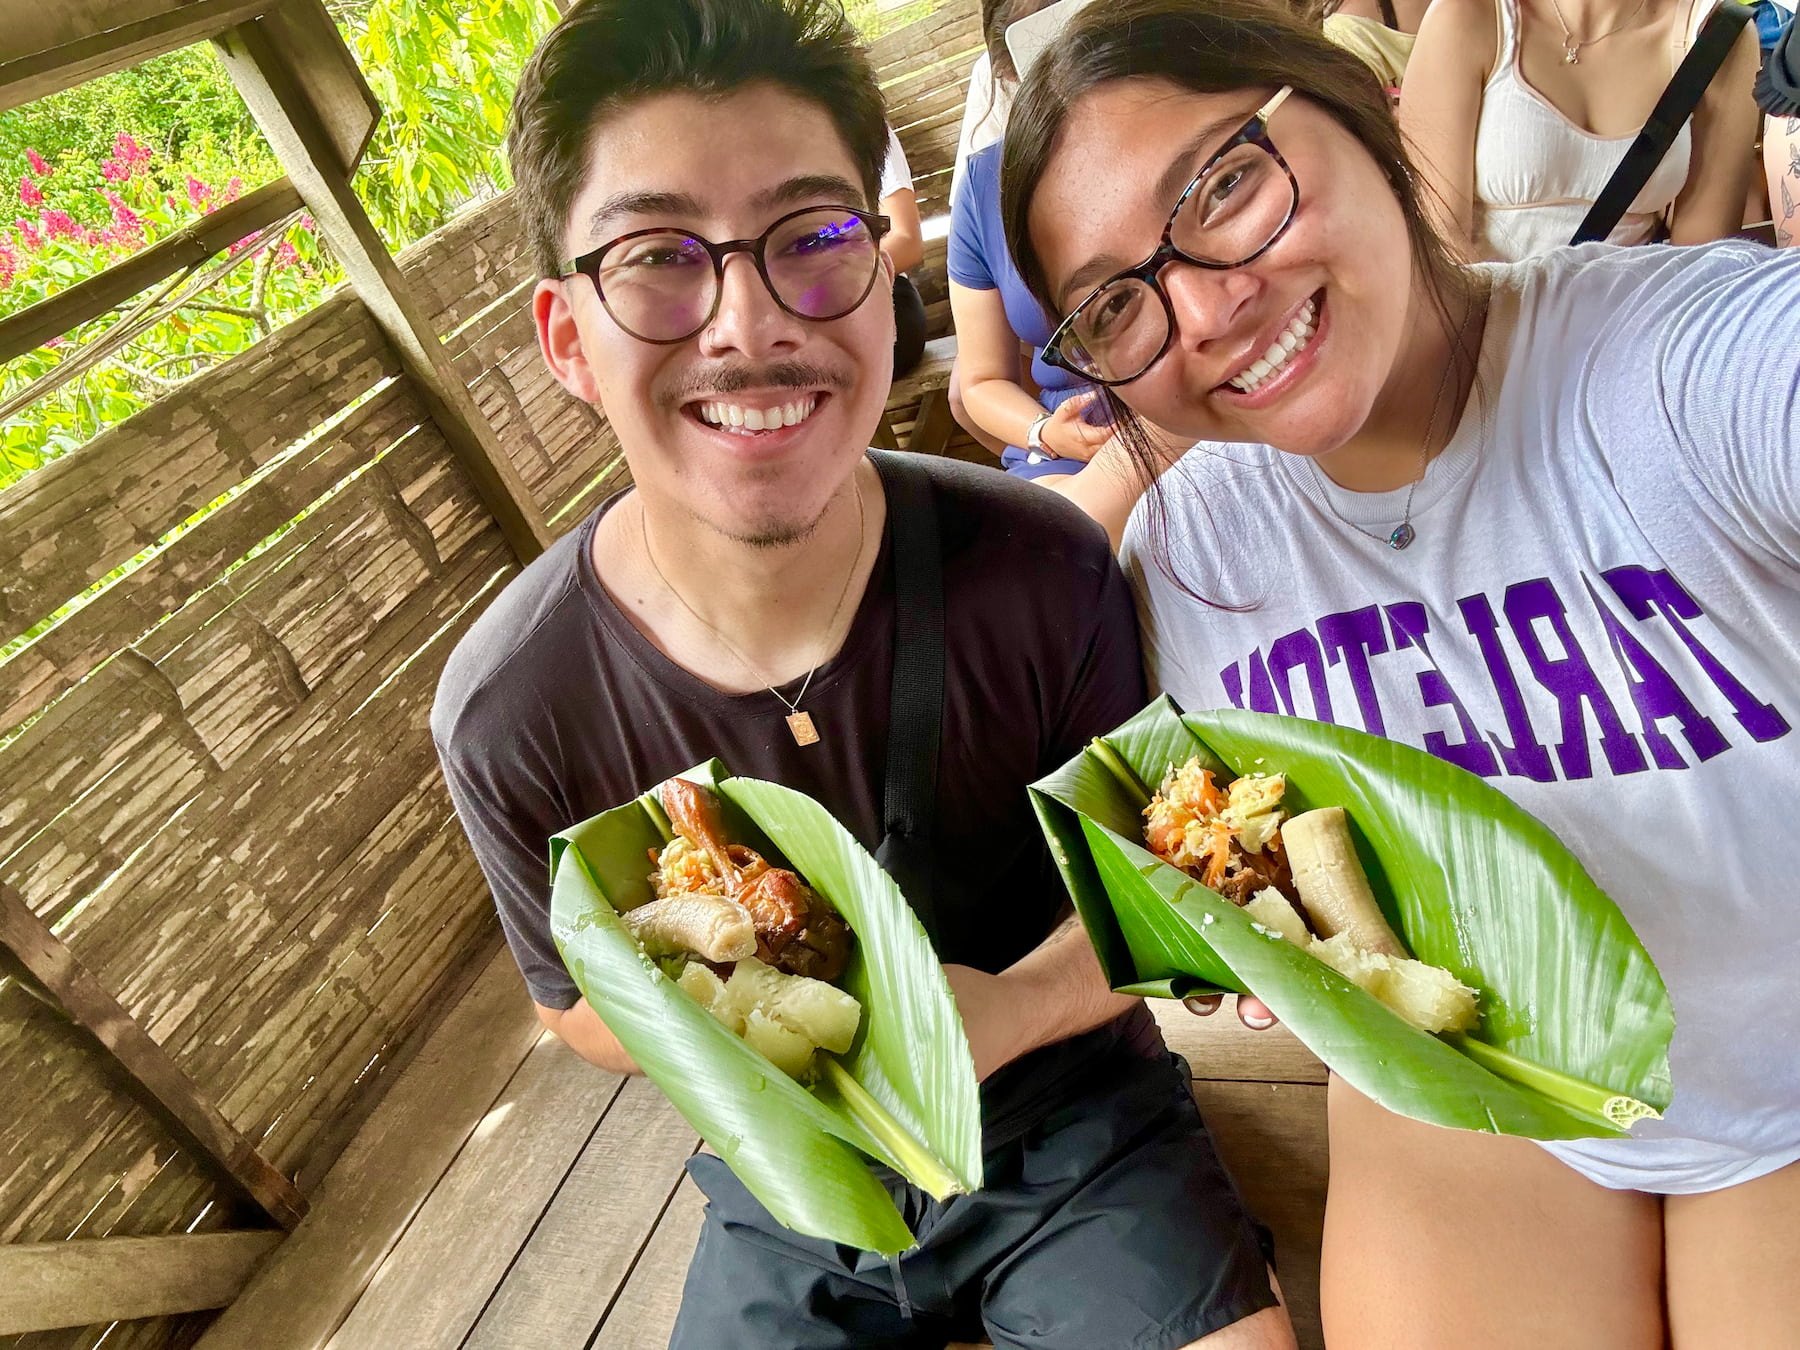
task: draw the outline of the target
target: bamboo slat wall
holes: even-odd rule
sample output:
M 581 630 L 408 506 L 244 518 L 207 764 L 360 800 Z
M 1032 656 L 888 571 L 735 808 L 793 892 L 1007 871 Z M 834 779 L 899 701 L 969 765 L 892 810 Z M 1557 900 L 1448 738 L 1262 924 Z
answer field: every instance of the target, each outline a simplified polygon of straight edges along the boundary
M 386 1066 L 404 1054 L 498 940 L 490 901 L 440 781 L 426 721 L 444 657 L 517 565 L 360 301 L 342 292 L 277 334 L 0 496 L 0 642 L 20 634 L 147 549 L 153 554 L 0 668 L 0 867 L 0 872 L 236 1125 L 305 1190 L 325 1172 L 379 1092 Z M 233 1219 L 219 1189 L 115 1083 L 102 1056 L 14 981 L 0 984 L 0 1243 L 213 1229 Z M 505 199 L 473 212 L 401 257 L 404 271 L 540 506 L 565 530 L 624 476 L 610 431 L 545 373 L 524 305 L 532 279 Z M 0 1340 L 20 1350 L 150 1349 L 188 1340 L 196 1319 L 157 1320 Z M 171 541 L 174 528 L 229 492 L 236 496 Z

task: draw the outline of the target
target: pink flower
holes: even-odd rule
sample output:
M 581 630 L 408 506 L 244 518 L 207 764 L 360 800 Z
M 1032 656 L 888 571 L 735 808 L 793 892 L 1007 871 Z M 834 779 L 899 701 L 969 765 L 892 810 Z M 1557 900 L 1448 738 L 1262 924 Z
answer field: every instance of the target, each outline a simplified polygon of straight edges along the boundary
M 186 190 L 189 201 L 195 207 L 205 209 L 213 194 L 213 188 L 189 174 L 186 178 Z
M 123 182 L 128 181 L 131 175 L 131 168 L 130 163 L 116 158 L 106 160 L 102 166 L 102 175 L 104 180 L 108 182 Z
M 26 155 L 32 171 L 40 177 L 49 177 L 53 172 L 52 168 L 40 154 L 33 149 L 27 149 Z
M 103 192 L 112 210 L 112 217 L 115 225 L 114 238 L 121 242 L 134 239 L 141 243 L 144 224 L 142 218 L 126 204 L 116 192 Z
M 242 178 L 234 175 L 228 180 L 224 192 L 224 198 L 226 202 L 236 201 L 242 190 Z
M 283 240 L 275 250 L 274 259 L 274 265 L 283 268 L 294 266 L 300 262 L 300 256 L 295 246 L 291 241 Z
M 44 197 L 41 189 L 29 173 L 21 176 L 19 186 L 19 198 L 22 204 L 28 208 L 35 209 L 42 206 Z
M 128 133 L 122 131 L 117 134 L 113 147 L 113 156 L 130 167 L 146 166 L 154 156 L 149 146 L 137 141 Z
M 78 239 L 85 233 L 82 229 L 67 212 L 59 210 L 43 210 L 40 215 L 49 239 L 64 238 Z
M 18 261 L 10 241 L 0 240 L 0 289 L 10 288 L 18 269 Z
M 44 238 L 36 223 L 24 218 L 19 218 L 15 223 L 15 229 L 26 248 L 34 252 L 41 250 L 44 244 Z

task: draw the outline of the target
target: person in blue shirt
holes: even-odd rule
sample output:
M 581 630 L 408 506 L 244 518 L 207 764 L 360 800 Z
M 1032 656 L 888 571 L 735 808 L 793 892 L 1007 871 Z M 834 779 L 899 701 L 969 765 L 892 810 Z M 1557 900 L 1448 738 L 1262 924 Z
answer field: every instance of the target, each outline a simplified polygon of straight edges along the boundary
M 999 204 L 1000 142 L 972 154 L 954 195 L 947 257 L 951 306 L 958 339 L 959 421 L 991 449 L 999 446 L 1003 468 L 1018 477 L 1037 478 L 1078 472 L 1111 437 L 1110 419 L 1095 387 L 1069 372 L 1046 364 L 1038 357 L 1052 330 L 1041 307 L 1029 292 L 1006 247 Z M 1021 346 L 1030 348 L 1029 371 Z

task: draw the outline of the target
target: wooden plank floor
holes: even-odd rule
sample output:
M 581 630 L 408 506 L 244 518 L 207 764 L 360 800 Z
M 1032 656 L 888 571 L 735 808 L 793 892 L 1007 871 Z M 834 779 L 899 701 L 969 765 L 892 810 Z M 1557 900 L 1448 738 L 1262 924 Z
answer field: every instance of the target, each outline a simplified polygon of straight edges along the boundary
M 327 1350 L 662 1350 L 671 1327 L 705 1203 L 682 1169 L 700 1142 L 653 1085 L 595 1071 L 546 1034 L 528 1049 L 326 1344 Z M 1317 1349 L 1316 1272 L 1325 1175 L 1324 1071 L 1285 1031 L 1250 1034 L 1226 1014 L 1202 1021 L 1175 1007 L 1158 1009 L 1169 1040 L 1195 1067 L 1197 1096 L 1222 1153 L 1254 1211 L 1275 1231 L 1284 1289 L 1306 1348 Z

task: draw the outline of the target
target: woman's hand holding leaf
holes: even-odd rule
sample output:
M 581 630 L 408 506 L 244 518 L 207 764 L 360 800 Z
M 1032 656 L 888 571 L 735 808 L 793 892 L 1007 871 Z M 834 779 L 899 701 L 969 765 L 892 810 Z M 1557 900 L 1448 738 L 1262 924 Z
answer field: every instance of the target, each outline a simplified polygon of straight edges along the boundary
M 1246 1027 L 1256 1031 L 1266 1030 L 1274 1026 L 1278 1019 L 1259 998 L 1249 995 L 1241 995 L 1236 998 L 1236 1013 Z M 1189 1013 L 1199 1016 L 1209 1016 L 1218 1010 L 1224 996 L 1220 994 L 1188 996 L 1182 1000 Z

